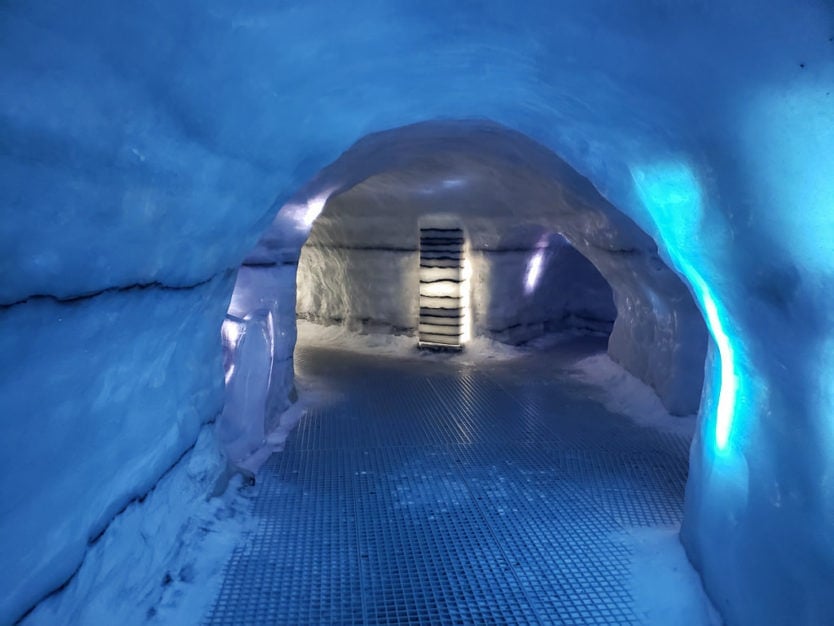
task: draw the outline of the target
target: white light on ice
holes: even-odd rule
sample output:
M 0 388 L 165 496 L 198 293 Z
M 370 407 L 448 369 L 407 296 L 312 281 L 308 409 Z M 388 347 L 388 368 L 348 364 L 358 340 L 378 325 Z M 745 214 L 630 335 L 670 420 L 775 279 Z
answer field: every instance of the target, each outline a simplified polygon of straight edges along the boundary
M 531 256 L 528 262 L 525 277 L 525 295 L 529 295 L 534 292 L 540 279 L 544 257 L 545 249 L 539 249 Z

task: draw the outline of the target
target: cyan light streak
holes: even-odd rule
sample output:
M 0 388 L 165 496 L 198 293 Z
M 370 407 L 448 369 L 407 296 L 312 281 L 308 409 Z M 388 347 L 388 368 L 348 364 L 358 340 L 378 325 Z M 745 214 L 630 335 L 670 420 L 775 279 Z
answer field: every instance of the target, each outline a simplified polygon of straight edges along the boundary
M 721 384 L 716 412 L 716 420 L 715 437 L 718 450 L 724 450 L 728 443 L 733 423 L 738 386 L 738 380 L 735 364 L 735 352 L 730 338 L 725 330 L 717 303 L 703 279 L 698 272 L 687 263 L 681 263 L 679 268 L 690 281 L 699 297 L 706 319 L 707 325 L 714 339 L 718 349 L 721 367 Z
M 716 411 L 715 438 L 716 447 L 720 452 L 727 447 L 733 427 L 739 383 L 736 364 L 736 355 L 733 343 L 726 329 L 726 314 L 701 275 L 685 257 L 686 244 L 697 234 L 697 225 L 702 216 L 703 209 L 700 187 L 696 178 L 685 164 L 675 162 L 649 168 L 632 170 L 632 175 L 638 195 L 652 216 L 668 254 L 677 270 L 681 272 L 689 282 L 705 316 L 705 320 L 719 353 L 721 371 L 719 395 Z

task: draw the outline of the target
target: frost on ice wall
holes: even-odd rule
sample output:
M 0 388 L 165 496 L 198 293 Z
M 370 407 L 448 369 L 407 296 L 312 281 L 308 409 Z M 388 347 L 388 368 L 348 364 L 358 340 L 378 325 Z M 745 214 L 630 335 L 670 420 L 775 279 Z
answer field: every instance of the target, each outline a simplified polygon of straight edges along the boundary
M 324 199 L 377 173 L 370 154 L 367 173 L 328 171 L 317 180 L 338 184 L 305 196 L 304 183 L 366 134 L 433 119 L 485 118 L 522 133 L 553 151 L 657 243 L 659 256 L 686 281 L 712 338 L 699 434 L 693 449 L 683 540 L 713 599 L 729 624 L 820 624 L 834 614 L 828 581 L 834 571 L 830 473 L 834 452 L 831 424 L 832 321 L 834 121 L 831 94 L 834 77 L 832 8 L 828 0 L 730 0 L 723 2 L 640 0 L 451 3 L 439 0 L 419 2 L 251 2 L 150 0 L 130 7 L 98 0 L 77 4 L 6 1 L 0 9 L 0 336 L 5 347 L 0 382 L 3 457 L 1 526 L 42 528 L 39 537 L 0 534 L 0 554 L 11 554 L 0 602 L 0 621 L 12 621 L 71 575 L 84 556 L 85 545 L 130 498 L 147 490 L 196 438 L 197 426 L 218 412 L 223 378 L 219 334 L 230 292 L 222 273 L 239 265 L 279 207 L 293 201 L 241 273 L 275 272 L 295 258 Z M 617 281 L 638 296 L 624 305 L 647 311 L 653 297 L 630 278 L 651 273 L 627 263 Z M 93 495 L 83 479 L 69 497 L 54 482 L 82 476 L 97 463 L 107 468 L 106 484 Z M 16 483 L 43 486 L 43 498 L 60 497 L 65 516 L 32 507 Z M 612 340 L 614 347 L 644 344 L 652 323 Z M 651 339 L 674 351 L 672 334 Z M 677 314 L 669 308 L 666 328 L 677 328 Z M 293 293 L 290 277 L 280 287 Z

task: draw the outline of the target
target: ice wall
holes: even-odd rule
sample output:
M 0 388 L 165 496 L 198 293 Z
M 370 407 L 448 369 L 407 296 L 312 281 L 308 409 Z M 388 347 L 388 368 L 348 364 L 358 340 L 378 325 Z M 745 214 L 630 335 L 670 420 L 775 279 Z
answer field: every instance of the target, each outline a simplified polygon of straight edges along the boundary
M 819 624 L 834 614 L 828 583 L 834 567 L 829 469 L 834 459 L 831 433 L 832 257 L 832 48 L 832 9 L 828 0 L 634 1 L 609 0 L 529 2 L 372 1 L 252 2 L 150 0 L 132 6 L 100 0 L 77 3 L 5 1 L 0 8 L 0 283 L 3 337 L 15 337 L 24 301 L 38 294 L 71 297 L 138 285 L 159 285 L 159 306 L 177 306 L 166 288 L 194 286 L 238 265 L 276 211 L 316 172 L 365 134 L 428 119 L 488 118 L 526 134 L 558 154 L 657 242 L 660 256 L 687 280 L 714 340 L 700 436 L 695 445 L 687 499 L 685 542 L 705 578 L 707 588 L 729 624 Z M 49 392 L 50 364 L 27 344 L 14 346 L 20 351 L 3 365 L 2 427 L 13 432 L 19 423 L 10 407 L 18 372 L 30 382 L 29 395 L 41 402 Z M 114 380 L 113 395 L 86 399 L 73 416 L 95 415 L 95 407 L 119 408 L 119 396 L 144 398 L 143 374 L 168 348 L 151 342 L 152 350 Z M 8 573 L 31 582 L 28 592 L 3 589 L 3 620 L 12 619 L 58 582 L 47 566 L 36 581 L 20 569 Z M 26 479 L 22 468 L 51 452 L 37 437 L 23 454 L 3 439 L 7 483 Z M 302 196 L 296 216 L 270 248 L 279 256 L 285 239 L 304 239 L 320 199 Z M 208 298 L 198 289 L 181 296 L 220 328 L 222 290 Z M 57 344 L 70 374 L 86 361 L 88 346 Z M 62 404 L 76 392 L 54 397 L 37 416 L 47 424 L 63 424 Z M 138 491 L 160 473 L 151 461 L 125 479 Z M 201 338 L 181 340 L 200 356 L 220 350 L 215 336 Z M 189 406 L 189 394 L 168 376 L 158 392 Z M 140 320 L 125 325 L 128 352 L 141 349 Z M 223 376 L 213 360 L 201 359 L 206 386 Z M 149 457 L 177 455 L 158 439 Z M 74 561 L 80 559 L 79 535 L 54 540 L 76 546 Z M 179 322 L 169 321 L 159 334 L 173 336 Z M 2 509 L 2 524 L 19 513 L 12 507 Z M 83 510 L 92 500 L 85 495 L 72 505 Z M 83 457 L 72 457 L 67 468 L 83 467 Z M 98 304 L 90 300 L 90 318 L 98 318 Z M 121 466 L 119 455 L 109 452 L 113 469 Z
M 419 308 L 419 252 L 417 246 L 419 217 L 412 219 L 395 204 L 386 206 L 386 213 L 365 221 L 361 229 L 354 223 L 350 240 L 337 230 L 346 218 L 340 217 L 341 203 L 339 196 L 331 199 L 312 229 L 310 238 L 302 250 L 297 277 L 297 311 L 299 316 L 324 324 L 340 324 L 356 331 L 416 334 Z M 478 233 L 476 240 L 488 238 L 500 242 L 495 248 L 470 248 L 471 276 L 470 280 L 472 333 L 511 343 L 522 343 L 545 333 L 571 329 L 610 333 L 616 314 L 611 289 L 591 263 L 571 247 L 562 236 L 532 224 L 524 246 L 516 236 L 509 247 L 500 247 L 501 231 L 513 227 L 514 218 L 480 222 L 474 227 L 493 229 L 489 234 Z M 379 221 L 389 219 L 395 214 L 391 228 L 400 228 L 394 244 L 389 234 L 384 244 L 374 237 L 380 232 Z M 467 221 L 464 216 L 459 223 L 466 229 Z M 692 383 L 697 387 L 700 380 L 696 377 Z
M 0 545 L 4 566 L 0 575 L 0 622 L 8 623 L 50 591 L 65 582 L 78 567 L 89 544 L 131 500 L 144 496 L 155 483 L 193 444 L 203 424 L 217 416 L 224 405 L 218 322 L 226 307 L 233 277 L 229 272 L 193 289 L 127 288 L 67 303 L 43 296 L 0 310 L 0 400 L 0 439 L 4 448 L 0 460 L 0 501 L 3 505 L 0 521 Z
M 477 332 L 506 343 L 516 344 L 529 341 L 545 333 L 569 330 L 607 334 L 611 332 L 617 313 L 611 288 L 596 268 L 558 233 L 546 234 L 538 237 L 534 244 L 526 249 L 517 247 L 475 250 L 473 254 L 473 315 Z M 698 384 L 697 376 L 692 382 Z
M 313 244 L 303 247 L 298 266 L 296 311 L 299 317 L 321 324 L 340 324 L 354 331 L 415 334 L 417 329 L 419 284 L 419 253 L 417 248 L 393 248 L 367 243 L 356 243 L 344 245 Z
M 218 422 L 218 435 L 231 462 L 237 466 L 251 469 L 253 464 L 247 461 L 265 450 L 267 435 L 278 426 L 281 415 L 297 397 L 294 384 L 293 355 L 296 338 L 294 297 L 296 264 L 273 263 L 275 264 L 242 265 L 239 269 L 224 328 L 224 342 L 226 346 L 226 401 L 223 413 Z

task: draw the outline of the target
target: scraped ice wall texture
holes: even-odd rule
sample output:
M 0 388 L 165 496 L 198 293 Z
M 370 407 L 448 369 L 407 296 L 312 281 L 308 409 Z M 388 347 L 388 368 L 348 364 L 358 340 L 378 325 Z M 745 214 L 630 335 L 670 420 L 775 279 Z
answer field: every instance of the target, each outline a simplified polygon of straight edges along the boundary
M 396 1 L 237 2 L 152 0 L 130 6 L 97 0 L 76 4 L 6 0 L 0 10 L 0 300 L 5 307 L 0 332 L 19 352 L 3 363 L 2 429 L 28 441 L 22 449 L 3 442 L 4 491 L 39 459 L 58 453 L 61 460 L 37 481 L 82 471 L 84 455 L 64 456 L 48 432 L 74 420 L 88 425 L 72 433 L 107 431 L 109 414 L 123 416 L 125 424 L 149 419 L 146 401 L 198 407 L 199 420 L 210 419 L 215 402 L 198 402 L 169 374 L 154 388 L 149 370 L 161 363 L 169 342 L 148 342 L 141 325 L 154 319 L 157 333 L 192 354 L 201 388 L 220 389 L 222 374 L 208 355 L 221 352 L 217 336 L 229 290 L 154 291 L 157 306 L 189 317 L 202 307 L 202 320 L 183 328 L 181 316 L 124 318 L 122 350 L 138 355 L 136 361 L 102 356 L 110 344 L 56 341 L 54 363 L 17 337 L 49 334 L 54 325 L 31 308 L 70 306 L 26 301 L 36 295 L 72 297 L 139 284 L 189 288 L 238 265 L 279 207 L 322 167 L 367 133 L 432 118 L 488 118 L 522 132 L 556 152 L 658 242 L 661 256 L 690 284 L 714 338 L 701 430 L 693 448 L 683 539 L 728 624 L 820 624 L 834 615 L 831 488 L 834 343 L 832 312 L 834 153 L 831 87 L 834 82 L 831 4 L 826 0 L 731 0 L 719 3 L 685 0 L 502 2 Z M 1 510 L 2 523 L 48 524 L 38 542 L 13 549 L 8 533 L 1 538 L 3 555 L 46 546 L 53 555 L 23 569 L 19 561 L 6 566 L 11 579 L 27 581 L 1 594 L 0 622 L 14 619 L 69 575 L 107 512 L 152 482 L 197 433 L 185 426 L 170 444 L 160 424 L 146 463 L 125 462 L 113 430 L 102 452 L 126 487 L 85 524 L 69 527 L 57 516 L 28 511 L 18 497 Z M 99 396 L 51 389 L 49 379 L 88 362 L 89 374 L 111 391 Z M 44 429 L 30 436 L 13 381 L 21 372 Z M 309 197 L 283 231 L 303 240 L 319 202 Z M 87 324 L 112 322 L 109 299 L 83 303 Z M 83 490 L 70 506 L 76 519 L 96 501 Z M 128 293 L 114 292 L 117 310 L 133 310 Z M 125 398 L 136 398 L 136 413 L 119 411 Z
M 342 196 L 329 200 L 324 213 L 315 223 L 309 240 L 302 250 L 297 277 L 297 311 L 299 316 L 324 324 L 338 324 L 363 332 L 387 332 L 416 334 L 419 309 L 419 216 L 407 213 L 402 206 L 388 204 L 386 213 L 360 222 L 349 214 L 349 204 L 363 200 L 351 198 L 342 206 Z M 610 333 L 616 314 L 611 289 L 599 272 L 562 237 L 539 226 L 530 225 L 523 236 L 516 235 L 511 242 L 501 234 L 519 227 L 516 218 L 499 215 L 491 221 L 481 220 L 472 226 L 485 232 L 472 233 L 478 243 L 488 238 L 499 243 L 495 248 L 469 247 L 472 331 L 477 336 L 486 336 L 509 343 L 522 343 L 548 332 L 570 329 Z M 350 237 L 339 229 L 344 221 L 351 221 Z M 424 206 L 428 209 L 447 206 L 435 199 Z M 494 207 L 485 207 L 484 214 L 496 214 Z M 458 222 L 467 229 L 467 220 L 462 216 Z M 381 223 L 390 224 L 391 229 L 380 228 Z M 361 189 L 350 196 L 362 195 Z

